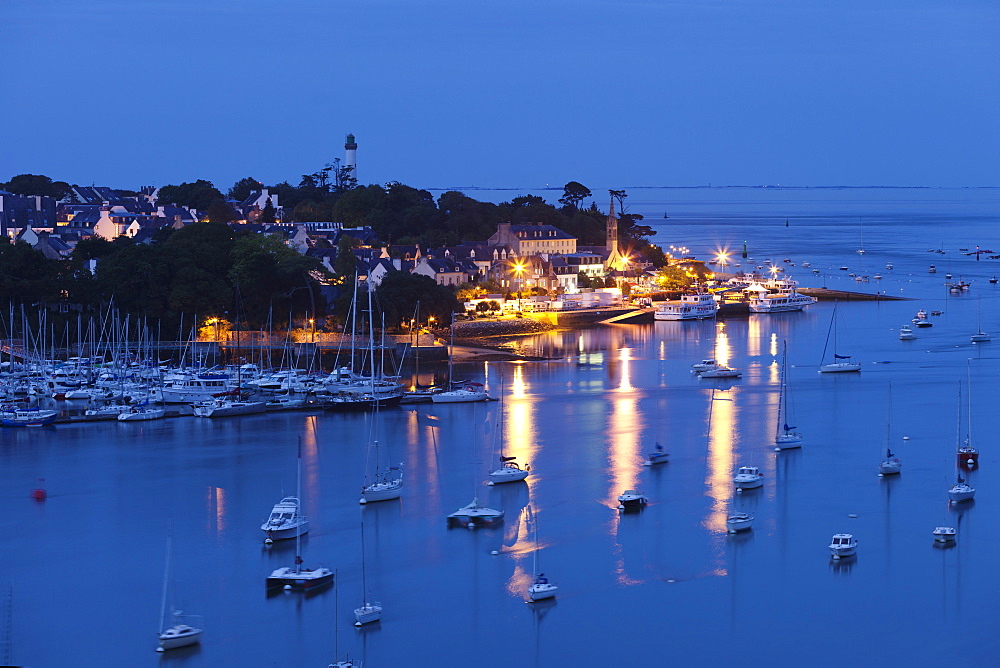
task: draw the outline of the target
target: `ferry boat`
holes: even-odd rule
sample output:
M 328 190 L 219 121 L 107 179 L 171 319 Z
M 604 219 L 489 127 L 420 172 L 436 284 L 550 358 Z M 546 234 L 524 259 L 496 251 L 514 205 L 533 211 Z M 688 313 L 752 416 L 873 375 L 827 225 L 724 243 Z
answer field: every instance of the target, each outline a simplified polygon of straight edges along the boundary
M 654 313 L 654 319 L 658 321 L 669 321 L 688 320 L 712 318 L 716 316 L 719 307 L 713 296 L 707 292 L 697 292 L 699 293 L 682 295 L 681 300 L 671 300 L 660 304 Z
M 801 310 L 806 306 L 816 303 L 816 298 L 792 291 L 766 294 L 760 294 L 751 298 L 749 302 L 749 308 L 752 313 L 767 313 L 793 311 Z

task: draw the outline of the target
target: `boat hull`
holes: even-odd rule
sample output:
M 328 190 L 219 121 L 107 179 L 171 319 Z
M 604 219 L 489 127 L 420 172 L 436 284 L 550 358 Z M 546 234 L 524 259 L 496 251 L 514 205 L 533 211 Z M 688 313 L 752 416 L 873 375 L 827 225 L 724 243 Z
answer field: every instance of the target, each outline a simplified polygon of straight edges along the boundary
M 901 462 L 898 460 L 885 460 L 879 464 L 879 473 L 882 475 L 893 475 L 901 473 Z
M 517 468 L 509 467 L 506 466 L 489 473 L 489 484 L 499 484 L 522 481 L 529 475 L 529 471 Z
M 356 621 L 356 626 L 360 626 L 366 624 L 375 622 L 381 620 L 382 608 L 379 604 L 372 603 L 366 604 L 354 610 Z
M 778 436 L 775 440 L 776 449 L 783 450 L 801 448 L 803 440 L 803 438 L 796 434 L 785 434 L 787 435 Z
M 168 629 L 159 635 L 159 646 L 158 651 L 163 651 L 199 644 L 204 630 L 185 626 L 176 626 Z
M 153 409 L 149 410 L 138 410 L 133 412 L 129 411 L 122 412 L 118 414 L 117 419 L 119 421 L 143 421 L 163 418 L 165 415 L 165 409 Z
M 539 584 L 535 583 L 529 587 L 528 594 L 531 601 L 537 601 L 555 598 L 558 588 L 556 585 L 545 583 Z
M 957 491 L 953 490 L 948 492 L 949 501 L 953 503 L 957 503 L 969 501 L 973 499 L 975 494 L 975 489 L 970 490 L 963 490 Z
M 752 529 L 753 517 L 754 516 L 744 513 L 728 516 L 726 523 L 728 533 L 736 533 Z
M 861 363 L 856 363 L 843 362 L 841 363 L 835 363 L 822 365 L 819 370 L 820 373 L 836 373 L 857 372 L 861 372 Z
M 372 502 L 391 500 L 400 498 L 403 486 L 402 478 L 393 481 L 382 483 L 375 483 L 364 488 L 359 503 L 364 504 Z
M 447 391 L 432 395 L 431 399 L 433 403 L 460 403 L 486 401 L 491 399 L 487 392 L 482 390 L 464 390 Z
M 331 584 L 334 579 L 334 573 L 330 569 L 323 567 L 315 569 L 298 569 L 290 567 L 282 567 L 274 571 L 266 580 L 266 588 L 270 590 L 288 587 L 293 590 L 304 591 L 317 589 Z
M 735 486 L 739 489 L 754 489 L 762 487 L 764 483 L 763 478 L 738 478 L 734 480 Z

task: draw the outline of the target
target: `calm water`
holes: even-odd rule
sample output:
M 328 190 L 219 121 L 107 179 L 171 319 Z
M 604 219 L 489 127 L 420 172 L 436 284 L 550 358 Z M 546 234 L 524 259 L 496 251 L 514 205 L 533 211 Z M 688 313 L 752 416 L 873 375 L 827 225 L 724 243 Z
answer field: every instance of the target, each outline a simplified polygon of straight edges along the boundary
M 993 630 L 999 537 L 990 518 L 1000 512 L 991 408 L 1000 386 L 1000 343 L 970 344 L 977 322 L 997 334 L 1000 287 L 986 283 L 1000 262 L 963 256 L 957 248 L 1000 248 L 995 191 L 863 191 L 750 192 L 751 198 L 677 201 L 676 191 L 646 191 L 649 210 L 670 210 L 657 241 L 689 246 L 696 254 L 747 240 L 754 258 L 809 260 L 822 274 L 791 270 L 805 285 L 855 288 L 837 267 L 886 277 L 858 288 L 911 296 L 917 301 L 840 304 L 838 348 L 865 363 L 863 373 L 839 377 L 817 374 L 834 304 L 824 303 L 798 313 L 706 322 L 599 327 L 530 337 L 521 346 L 557 359 L 543 363 L 482 363 L 462 370 L 506 394 L 504 405 L 429 405 L 384 411 L 377 422 L 378 440 L 407 471 L 404 499 L 362 508 L 357 504 L 371 427 L 367 416 L 298 412 L 216 420 L 179 419 L 137 424 L 100 423 L 0 432 L 3 548 L 0 567 L 13 592 L 13 661 L 32 666 L 326 666 L 333 656 L 335 624 L 341 647 L 367 666 L 731 665 L 942 664 L 948 660 L 994 666 L 999 644 Z M 297 437 L 303 440 L 303 491 L 312 529 L 302 547 L 306 563 L 339 569 L 339 617 L 335 618 L 335 591 L 265 597 L 263 579 L 275 567 L 293 564 L 294 543 L 264 548 L 258 527 L 277 499 L 294 491 Z M 166 537 L 172 530 L 176 605 L 203 618 L 204 645 L 161 657 L 155 653 Z M 954 480 L 958 380 L 965 379 L 971 369 L 974 441 L 983 449 L 975 502 L 949 509 L 945 492 Z M 802 451 L 773 452 L 781 342 L 787 340 L 792 419 L 806 438 Z M 501 425 L 509 451 L 533 466 L 528 485 L 483 487 Z M 539 518 L 540 566 L 560 588 L 556 603 L 533 608 L 524 602 L 533 567 L 534 542 L 523 515 L 530 501 Z M 476 495 L 508 516 L 500 529 L 446 529 L 445 516 Z M 361 601 L 361 517 L 366 537 L 368 589 L 386 607 L 381 625 L 355 631 L 352 611 Z M 745 371 L 739 381 L 715 384 L 690 375 L 690 363 L 714 354 Z M 886 397 L 892 381 L 891 445 L 905 463 L 897 479 L 878 479 L 875 469 L 886 441 Z M 945 311 L 915 341 L 899 342 L 896 331 L 920 307 Z M 735 495 L 730 475 L 742 463 L 758 465 L 766 472 L 765 488 Z M 857 559 L 835 565 L 826 547 L 835 532 L 852 532 L 861 542 Z M 615 498 L 626 488 L 641 488 L 653 501 L 642 514 L 618 516 Z M 751 534 L 726 536 L 724 516 L 734 506 L 757 514 Z M 958 546 L 944 550 L 933 547 L 931 530 L 940 523 L 958 527 Z M 642 455 L 658 440 L 673 454 L 669 463 L 652 470 L 641 466 Z M 946 270 L 974 281 L 969 293 L 950 298 L 943 285 Z M 38 504 L 27 495 L 43 476 L 51 498 Z M 867 255 L 855 255 L 862 233 Z

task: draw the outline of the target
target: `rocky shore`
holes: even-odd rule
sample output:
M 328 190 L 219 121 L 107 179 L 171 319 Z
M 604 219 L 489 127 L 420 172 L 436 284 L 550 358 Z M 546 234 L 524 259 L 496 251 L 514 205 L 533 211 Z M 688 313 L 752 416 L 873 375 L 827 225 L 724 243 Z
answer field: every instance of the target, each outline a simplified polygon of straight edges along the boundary
M 552 325 L 527 318 L 467 321 L 457 322 L 455 326 L 455 359 L 462 361 L 494 361 L 543 360 L 548 358 L 525 354 L 520 348 L 519 343 L 522 336 L 559 329 Z M 436 332 L 439 338 L 446 341 L 450 333 L 447 329 Z

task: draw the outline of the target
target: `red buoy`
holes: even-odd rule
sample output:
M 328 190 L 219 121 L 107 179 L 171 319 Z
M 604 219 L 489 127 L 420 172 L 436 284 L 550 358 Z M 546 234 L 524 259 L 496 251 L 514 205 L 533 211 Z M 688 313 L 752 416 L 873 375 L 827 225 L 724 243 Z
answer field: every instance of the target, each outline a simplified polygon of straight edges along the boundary
M 39 487 L 33 490 L 30 496 L 37 501 L 44 501 L 47 497 L 47 492 L 43 485 L 45 481 L 43 478 L 38 480 L 39 484 Z

